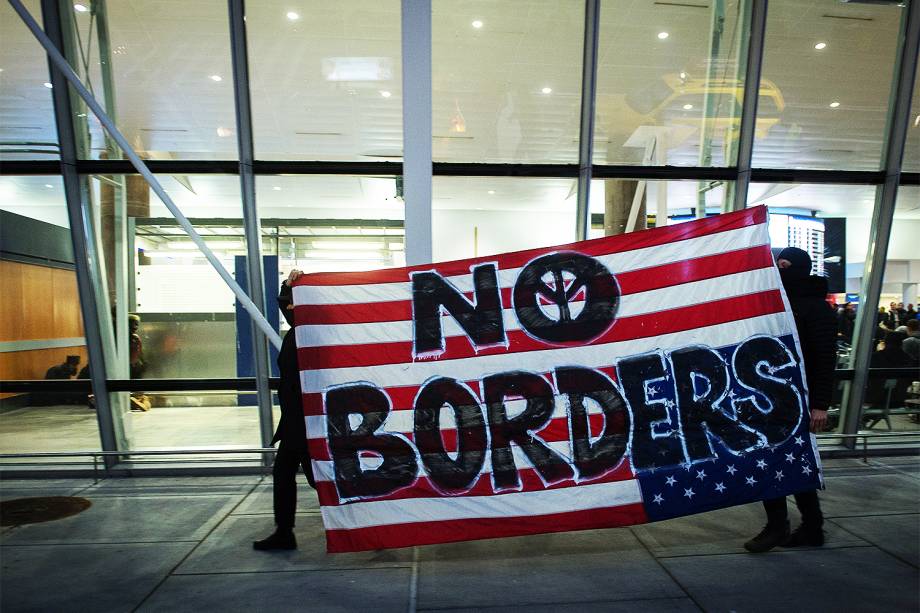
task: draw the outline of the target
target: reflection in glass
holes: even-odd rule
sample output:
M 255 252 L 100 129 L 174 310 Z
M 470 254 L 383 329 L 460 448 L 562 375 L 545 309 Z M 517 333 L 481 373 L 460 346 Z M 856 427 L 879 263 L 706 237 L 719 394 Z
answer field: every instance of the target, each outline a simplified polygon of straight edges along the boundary
M 388 161 L 402 157 L 402 114 L 400 1 L 396 0 L 353 1 L 343 2 L 262 0 L 248 3 L 246 14 L 255 151 L 257 159 Z M 291 19 L 292 6 L 297 18 Z
M 0 160 L 57 159 L 59 155 L 53 110 L 48 64 L 45 52 L 10 5 L 6 2 L 0 4 Z M 23 4 L 35 18 L 41 21 L 40 0 L 25 0 Z
M 436 0 L 432 5 L 432 99 L 433 157 L 435 161 L 512 163 L 577 162 L 584 23 L 584 3 L 574 0 L 539 2 L 516 0 L 480 4 L 458 3 L 451 0 Z
M 610 0 L 601 4 L 594 158 L 594 163 L 697 166 L 725 166 L 734 164 L 744 88 L 744 64 L 742 60 L 748 37 L 746 21 L 750 3 L 746 0 L 705 3 L 628 3 Z M 782 94 L 768 81 L 761 83 L 761 99 L 766 107 L 783 108 Z
M 879 168 L 902 13 L 901 3 L 839 2 L 835 0 L 804 2 L 797 0 L 773 0 L 769 4 L 762 72 L 763 79 L 773 84 L 785 102 L 784 108 L 777 109 L 766 100 L 761 89 L 753 157 L 754 167 L 872 170 Z

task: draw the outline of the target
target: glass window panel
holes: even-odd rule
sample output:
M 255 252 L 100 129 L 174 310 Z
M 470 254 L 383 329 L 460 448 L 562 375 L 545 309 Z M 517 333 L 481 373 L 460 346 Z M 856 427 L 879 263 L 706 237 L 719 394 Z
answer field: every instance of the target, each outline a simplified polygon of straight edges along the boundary
M 485 3 L 455 2 L 451 0 L 436 0 L 432 5 L 432 98 L 433 158 L 437 161 L 460 162 L 490 162 L 577 163 L 580 108 L 584 21 L 584 2 L 573 0 L 508 1 Z
M 704 3 L 628 2 L 621 0 L 608 0 L 601 3 L 595 132 L 594 162 L 601 164 L 624 164 L 698 166 L 724 166 L 734 164 L 744 84 L 743 64 L 739 62 L 740 52 L 747 43 L 746 18 L 742 18 L 750 6 L 747 0 Z M 766 84 L 761 89 L 761 96 L 771 100 L 777 96 Z
M 909 116 L 907 128 L 907 134 L 903 164 L 903 170 L 909 172 L 920 172 L 920 69 L 919 67 L 915 79 L 912 97 L 912 108 Z
M 151 159 L 232 159 L 237 157 L 237 149 L 227 4 L 219 0 L 197 0 L 193 2 L 175 2 L 171 0 L 149 0 L 142 2 L 106 2 L 109 39 L 100 38 L 102 14 L 92 11 L 73 11 L 72 16 L 79 32 L 77 56 L 86 59 L 89 70 L 84 80 L 131 144 L 143 157 Z M 104 130 L 94 117 L 89 117 L 91 149 L 87 156 L 93 158 L 105 157 Z M 110 68 L 114 91 L 108 91 L 103 64 Z
M 1 176 L 0 181 L 0 334 L 0 380 L 88 379 L 88 356 L 84 334 L 72 247 L 61 178 L 52 176 Z M 88 410 L 88 393 L 39 391 L 31 393 L 0 393 L 0 453 L 94 450 L 100 446 L 95 412 Z
M 837 367 L 843 369 L 850 368 L 851 348 L 856 312 L 862 299 L 860 295 L 862 278 L 870 237 L 871 220 L 876 197 L 876 186 L 752 183 L 750 189 L 750 205 L 766 204 L 769 208 L 771 244 L 775 248 L 795 246 L 805 249 L 812 255 L 813 267 L 812 273 L 828 277 L 829 302 L 837 305 L 838 337 Z M 846 381 L 840 380 L 835 384 L 829 415 L 829 430 L 838 429 L 845 420 L 840 411 Z
M 4 1 L 0 7 L 0 160 L 35 159 L 59 159 L 47 58 L 45 52 L 10 5 Z M 40 0 L 27 0 L 23 3 L 37 21 L 41 22 Z
M 899 190 L 891 236 L 883 275 L 875 350 L 870 361 L 870 368 L 898 367 L 914 369 L 914 375 L 900 378 L 870 379 L 863 408 L 861 427 L 868 430 L 916 431 L 920 409 L 920 370 L 917 370 L 920 345 L 920 332 L 918 328 L 917 311 L 920 300 L 920 260 L 916 247 L 916 237 L 920 231 L 920 187 L 903 185 Z
M 369 161 L 399 159 L 402 154 L 401 20 L 399 0 L 367 0 L 331 3 L 318 0 L 265 0 L 248 3 L 246 16 L 256 158 L 264 159 Z
M 436 176 L 433 181 L 433 250 L 434 262 L 461 259 L 571 242 L 575 240 L 575 179 L 535 179 L 496 177 L 448 177 Z
M 753 166 L 854 170 L 873 170 L 879 168 L 903 8 L 895 3 L 843 3 L 836 0 L 818 0 L 806 3 L 795 0 L 774 0 L 769 5 L 762 72 L 763 83 L 769 83 L 783 107 L 775 114 L 772 107 L 759 107 L 753 155 Z

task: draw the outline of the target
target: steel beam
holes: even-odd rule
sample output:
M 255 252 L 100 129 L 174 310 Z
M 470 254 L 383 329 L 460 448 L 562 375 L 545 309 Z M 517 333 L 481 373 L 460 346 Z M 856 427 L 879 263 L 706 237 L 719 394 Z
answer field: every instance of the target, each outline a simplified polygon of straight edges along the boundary
M 576 240 L 585 240 L 588 236 L 590 221 L 589 222 L 590 193 L 593 165 L 593 146 L 597 73 L 597 60 L 599 40 L 599 24 L 600 0 L 585 0 L 583 51 L 579 147 L 579 171 L 577 189 L 576 222 Z

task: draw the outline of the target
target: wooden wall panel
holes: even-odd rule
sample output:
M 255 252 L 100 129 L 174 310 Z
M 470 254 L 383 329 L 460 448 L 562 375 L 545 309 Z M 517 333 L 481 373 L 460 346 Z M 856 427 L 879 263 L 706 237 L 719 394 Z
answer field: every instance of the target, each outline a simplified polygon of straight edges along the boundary
M 0 260 L 0 341 L 12 341 L 82 337 L 83 333 L 75 272 L 57 268 Z
M 78 346 L 16 352 L 0 353 L 0 380 L 20 380 L 43 379 L 49 367 L 63 363 L 68 355 L 81 355 L 80 369 L 87 363 L 87 354 L 85 346 Z

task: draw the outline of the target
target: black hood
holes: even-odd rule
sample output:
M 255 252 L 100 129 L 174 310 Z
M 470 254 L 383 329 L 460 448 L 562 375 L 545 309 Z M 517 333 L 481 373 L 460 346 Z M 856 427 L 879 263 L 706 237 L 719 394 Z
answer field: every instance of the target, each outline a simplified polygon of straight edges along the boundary
M 828 293 L 828 280 L 824 277 L 812 275 L 798 279 L 783 278 L 783 285 L 789 297 L 805 297 L 825 299 Z

